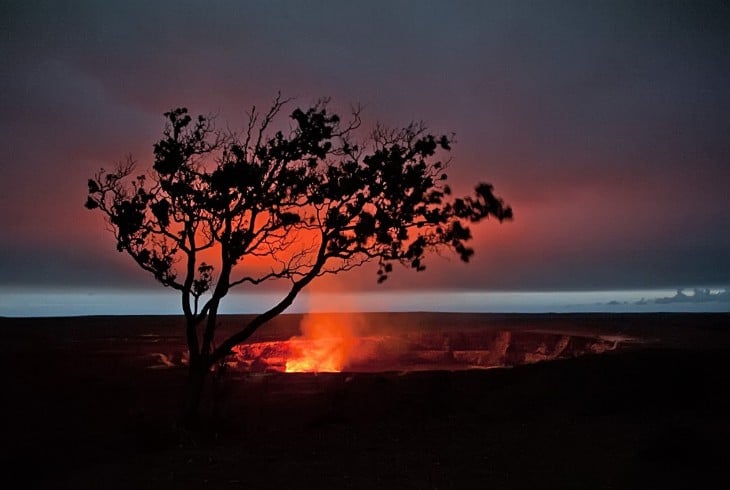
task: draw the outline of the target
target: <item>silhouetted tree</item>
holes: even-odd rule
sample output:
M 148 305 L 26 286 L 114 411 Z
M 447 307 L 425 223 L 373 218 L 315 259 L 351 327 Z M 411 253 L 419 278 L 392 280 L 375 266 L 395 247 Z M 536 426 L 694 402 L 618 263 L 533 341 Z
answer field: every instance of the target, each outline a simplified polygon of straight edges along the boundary
M 473 196 L 453 198 L 446 183 L 445 164 L 437 156 L 450 150 L 452 137 L 430 135 L 420 123 L 392 131 L 378 126 L 362 146 L 353 141 L 361 122 L 358 109 L 346 123 L 327 110 L 326 101 L 292 112 L 289 132 L 269 130 L 287 101 L 277 97 L 266 114 L 253 109 L 242 134 L 230 134 L 214 129 L 210 119 L 202 116 L 193 119 L 183 107 L 166 113 L 167 123 L 161 140 L 154 145 L 154 164 L 147 174 L 137 174 L 131 157 L 112 172 L 101 171 L 88 181 L 87 208 L 102 211 L 117 242 L 117 250 L 128 254 L 163 285 L 180 291 L 189 351 L 189 389 L 184 418 L 189 422 L 196 419 L 204 381 L 209 371 L 257 329 L 289 307 L 299 292 L 317 277 L 350 270 L 369 262 L 376 262 L 378 282 L 386 280 L 396 262 L 420 271 L 425 269 L 424 258 L 429 251 L 451 249 L 465 262 L 472 256 L 469 225 L 492 216 L 500 221 L 512 218 L 512 210 L 493 194 L 491 184 L 478 184 Z M 280 301 L 226 338 L 214 343 L 220 302 L 236 285 L 257 285 L 270 280 L 282 280 L 289 285 Z

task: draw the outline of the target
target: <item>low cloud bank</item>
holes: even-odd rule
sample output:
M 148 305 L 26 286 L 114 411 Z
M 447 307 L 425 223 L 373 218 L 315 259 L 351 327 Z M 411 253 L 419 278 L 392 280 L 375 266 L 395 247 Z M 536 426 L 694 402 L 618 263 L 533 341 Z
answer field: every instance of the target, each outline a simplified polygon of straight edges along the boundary
M 659 298 L 653 301 L 658 304 L 683 303 L 725 302 L 730 302 L 730 291 L 723 289 L 713 293 L 710 289 L 704 288 L 695 288 L 692 295 L 685 294 L 683 289 L 678 289 L 675 295 L 670 297 Z
M 638 305 L 663 304 L 691 303 L 692 304 L 715 302 L 730 303 L 730 291 L 726 288 L 714 292 L 708 288 L 694 288 L 693 294 L 686 294 L 682 288 L 677 290 L 674 296 L 665 297 L 650 299 L 642 298 L 633 304 Z M 616 304 L 616 302 L 610 302 L 607 304 Z

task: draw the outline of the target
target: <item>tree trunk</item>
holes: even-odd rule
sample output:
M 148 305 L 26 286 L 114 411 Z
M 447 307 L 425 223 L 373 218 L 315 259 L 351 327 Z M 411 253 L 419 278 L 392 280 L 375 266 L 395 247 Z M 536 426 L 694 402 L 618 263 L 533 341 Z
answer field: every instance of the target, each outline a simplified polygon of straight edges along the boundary
M 187 383 L 186 385 L 185 400 L 182 417 L 182 425 L 188 429 L 195 428 L 200 422 L 200 406 L 206 377 L 208 373 L 208 369 L 206 363 L 200 361 L 194 364 L 190 364 Z

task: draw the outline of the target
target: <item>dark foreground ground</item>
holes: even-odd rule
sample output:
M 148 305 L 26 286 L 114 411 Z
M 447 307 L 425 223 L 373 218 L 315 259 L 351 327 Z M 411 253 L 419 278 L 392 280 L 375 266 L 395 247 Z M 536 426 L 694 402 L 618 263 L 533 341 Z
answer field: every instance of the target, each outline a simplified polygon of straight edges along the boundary
M 496 370 L 415 372 L 411 373 L 265 374 L 231 376 L 217 387 L 216 403 L 206 405 L 207 427 L 199 433 L 184 433 L 175 427 L 185 374 L 184 368 L 150 369 L 150 358 L 158 352 L 176 352 L 183 345 L 175 318 L 132 318 L 0 319 L 2 355 L 2 457 L 4 488 L 222 488 L 402 488 L 427 489 L 497 488 L 621 489 L 730 488 L 730 400 L 730 315 L 615 315 L 525 316 L 408 314 L 380 320 L 433 329 L 446 322 L 486 328 L 584 330 L 633 335 L 654 341 L 602 354 Z M 299 320 L 290 316 L 261 337 L 294 335 Z M 234 326 L 240 319 L 228 318 L 227 323 Z

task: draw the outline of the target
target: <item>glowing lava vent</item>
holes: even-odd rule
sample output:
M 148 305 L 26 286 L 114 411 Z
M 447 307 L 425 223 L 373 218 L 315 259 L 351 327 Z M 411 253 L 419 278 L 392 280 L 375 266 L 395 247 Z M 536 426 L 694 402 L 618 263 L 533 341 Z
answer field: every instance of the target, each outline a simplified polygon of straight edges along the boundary
M 288 356 L 285 365 L 285 372 L 339 372 L 345 367 L 350 354 L 357 340 L 348 324 L 342 321 L 342 317 L 334 318 L 322 314 L 314 316 L 307 316 L 302 323 L 303 336 L 290 339 Z

